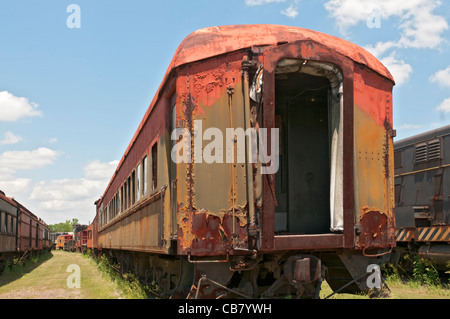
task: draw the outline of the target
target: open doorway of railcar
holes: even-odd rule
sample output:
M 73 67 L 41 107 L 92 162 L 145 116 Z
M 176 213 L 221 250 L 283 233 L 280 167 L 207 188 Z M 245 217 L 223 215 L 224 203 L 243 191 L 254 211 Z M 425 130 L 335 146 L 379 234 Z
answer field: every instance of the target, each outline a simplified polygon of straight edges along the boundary
M 342 210 L 342 115 L 342 77 L 338 68 L 330 63 L 308 61 L 292 59 L 283 59 L 278 64 L 275 77 L 275 125 L 279 130 L 279 168 L 275 175 L 275 192 L 277 203 L 275 210 L 275 231 L 277 235 L 290 234 L 320 234 L 343 231 Z

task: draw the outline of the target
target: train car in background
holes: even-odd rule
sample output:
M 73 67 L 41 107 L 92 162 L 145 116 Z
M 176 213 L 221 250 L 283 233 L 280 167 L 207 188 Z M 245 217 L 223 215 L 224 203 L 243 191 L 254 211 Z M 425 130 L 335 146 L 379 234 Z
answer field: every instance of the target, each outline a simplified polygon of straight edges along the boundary
M 77 224 L 74 228 L 73 230 L 74 238 L 73 237 L 74 243 L 74 247 L 72 247 L 72 251 L 86 252 L 87 250 L 87 244 L 88 232 L 87 230 L 88 226 L 86 225 L 81 225 Z
M 404 267 L 409 268 L 402 258 L 405 254 L 415 255 L 433 262 L 440 271 L 448 270 L 450 263 L 450 125 L 442 127 L 394 142 L 395 194 L 395 206 L 397 247 L 392 257 L 395 264 L 401 263 Z
M 51 233 L 51 239 L 52 245 L 52 249 L 56 249 L 57 244 L 57 240 L 59 236 L 63 235 L 67 235 L 69 233 L 67 232 L 53 232 L 55 233 Z
M 98 250 L 97 244 L 98 232 L 98 216 L 95 216 L 95 217 L 92 223 L 90 224 L 89 225 L 87 229 L 88 233 L 87 240 L 87 248 L 90 252 L 92 256 L 97 256 Z
M 290 296 L 309 298 L 317 297 L 322 280 L 326 280 L 334 291 L 356 293 L 367 290 L 368 265 L 384 263 L 395 245 L 393 166 L 392 90 L 395 81 L 388 70 L 370 53 L 354 44 L 332 36 L 302 28 L 271 25 L 237 25 L 206 28 L 192 33 L 179 46 L 157 92 L 101 198 L 96 203 L 98 223 L 98 249 L 147 280 L 156 282 L 164 295 L 175 297 L 221 298 L 225 297 L 274 298 Z
M 56 249 L 60 250 L 64 250 L 64 247 L 67 246 L 66 242 L 68 242 L 73 239 L 73 234 L 71 233 L 67 233 L 69 234 L 59 236 L 57 239 Z
M 0 190 L 0 263 L 3 264 L 7 260 L 11 260 L 16 257 L 18 257 L 23 260 L 34 254 L 51 250 L 51 234 L 48 225 L 15 199 L 11 197 L 6 196 L 4 192 Z
M 7 260 L 12 258 L 16 253 L 17 249 L 17 230 L 18 208 L 15 202 L 12 198 L 6 196 L 4 192 L 0 190 L 0 263 Z

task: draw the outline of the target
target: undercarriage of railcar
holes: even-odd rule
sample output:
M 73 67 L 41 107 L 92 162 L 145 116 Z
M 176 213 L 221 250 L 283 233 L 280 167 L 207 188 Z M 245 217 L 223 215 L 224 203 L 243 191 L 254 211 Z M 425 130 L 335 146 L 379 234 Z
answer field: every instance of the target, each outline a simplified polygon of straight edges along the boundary
M 288 298 L 315 299 L 319 298 L 322 283 L 325 279 L 334 292 L 345 293 L 357 293 L 369 291 L 368 281 L 375 282 L 373 278 L 378 274 L 369 267 L 372 263 L 384 263 L 384 259 L 369 260 L 361 254 L 356 254 L 352 251 L 292 252 L 282 252 L 275 254 L 263 254 L 232 256 L 219 256 L 204 258 L 194 258 L 190 256 L 175 256 L 115 250 L 104 250 L 100 252 L 119 265 L 121 274 L 131 273 L 136 274 L 145 285 L 156 287 L 157 298 L 218 299 L 225 298 L 240 299 L 269 298 L 267 299 Z

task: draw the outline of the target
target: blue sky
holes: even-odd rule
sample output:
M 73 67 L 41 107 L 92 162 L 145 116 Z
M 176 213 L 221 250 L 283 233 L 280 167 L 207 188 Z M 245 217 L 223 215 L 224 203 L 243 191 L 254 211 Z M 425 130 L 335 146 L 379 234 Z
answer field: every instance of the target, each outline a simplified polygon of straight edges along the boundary
M 399 139 L 450 123 L 450 1 L 426 0 L 360 0 L 301 0 L 149 1 L 139 0 L 125 1 L 1 0 L 0 5 L 0 189 L 14 197 L 50 224 L 77 217 L 83 224 L 93 220 L 95 212 L 94 201 L 100 197 L 155 93 L 178 45 L 190 33 L 204 27 L 235 24 L 280 24 L 307 28 L 341 37 L 368 49 L 389 68 L 397 83 L 394 89 L 394 125 Z M 78 4 L 80 28 L 69 28 L 67 21 L 75 11 L 67 10 L 70 4 Z

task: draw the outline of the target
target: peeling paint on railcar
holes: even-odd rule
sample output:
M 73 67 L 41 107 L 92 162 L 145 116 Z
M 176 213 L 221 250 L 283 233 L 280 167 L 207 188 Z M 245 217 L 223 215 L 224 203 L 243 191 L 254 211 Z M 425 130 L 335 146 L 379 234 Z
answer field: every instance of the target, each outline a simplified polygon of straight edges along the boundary
M 393 164 L 393 140 L 392 117 L 392 83 L 385 80 L 381 81 L 377 74 L 363 67 L 359 67 L 355 69 L 354 82 L 354 125 L 355 147 L 354 161 L 355 169 L 355 206 L 358 210 L 355 222 L 359 223 L 359 235 L 356 239 L 356 246 L 363 249 L 367 247 L 380 248 L 392 248 L 395 244 L 394 196 L 393 177 L 391 168 Z
M 247 215 L 246 179 L 245 164 L 219 162 L 207 163 L 203 160 L 203 154 L 207 149 L 206 145 L 196 145 L 203 142 L 194 135 L 194 121 L 200 121 L 205 129 L 212 128 L 217 128 L 224 132 L 229 128 L 245 127 L 242 109 L 243 98 L 242 74 L 240 68 L 243 53 L 231 55 L 226 58 L 217 58 L 203 64 L 194 65 L 185 70 L 180 71 L 177 87 L 178 100 L 177 127 L 182 126 L 187 129 L 191 137 L 191 163 L 178 163 L 177 176 L 178 180 L 184 180 L 183 187 L 178 188 L 177 199 L 179 232 L 177 237 L 179 252 L 188 252 L 194 255 L 217 254 L 225 254 L 229 252 L 233 244 L 239 242 L 240 246 L 247 242 Z M 221 145 L 227 145 L 226 140 L 218 141 Z

